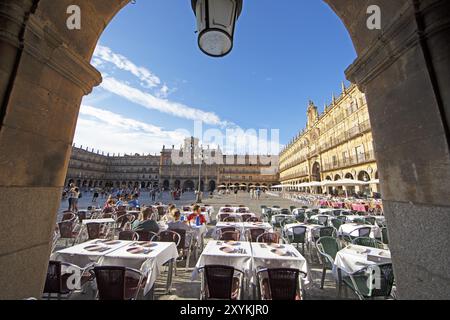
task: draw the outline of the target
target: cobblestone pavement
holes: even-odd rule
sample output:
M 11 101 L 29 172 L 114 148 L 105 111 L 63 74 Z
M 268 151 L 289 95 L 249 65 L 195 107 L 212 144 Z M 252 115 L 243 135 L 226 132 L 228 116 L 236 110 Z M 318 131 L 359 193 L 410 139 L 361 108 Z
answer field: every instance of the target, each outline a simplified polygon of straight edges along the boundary
M 189 268 L 185 271 L 185 261 L 178 262 L 177 274 L 174 276 L 172 290 L 170 294 L 166 293 L 165 290 L 167 271 L 165 271 L 159 276 L 155 286 L 154 295 L 154 299 L 165 300 L 183 300 L 198 299 L 200 296 L 200 281 L 192 281 L 191 275 L 196 262 L 192 258 Z M 235 198 L 234 194 L 230 195 L 216 195 L 212 198 L 204 198 L 204 203 L 211 205 L 215 208 L 211 223 L 208 227 L 209 231 L 205 239 L 206 242 L 211 240 L 211 235 L 216 219 L 216 213 L 218 209 L 226 204 L 237 205 L 244 205 L 249 207 L 251 211 L 257 214 L 261 213 L 260 205 L 264 205 L 269 206 L 278 205 L 282 208 L 288 208 L 292 205 L 299 205 L 294 202 L 281 198 L 263 194 L 259 200 L 251 199 L 249 194 L 242 191 Z M 315 252 L 311 256 L 307 255 L 309 262 L 310 272 L 313 280 L 306 291 L 306 299 L 315 300 L 324 300 L 337 299 L 337 293 L 335 281 L 330 271 L 328 271 L 325 283 L 324 289 L 320 289 L 320 282 L 322 270 Z M 179 201 L 172 201 L 168 193 L 163 196 L 163 203 L 173 202 L 179 206 L 191 203 L 195 201 L 195 197 L 193 193 L 185 193 Z M 86 208 L 90 203 L 92 196 L 86 193 L 79 203 L 79 209 Z M 73 299 L 93 299 L 92 294 L 87 293 L 74 295 Z M 151 202 L 147 194 L 142 194 L 140 200 L 141 204 L 149 204 Z M 61 210 L 67 209 L 67 201 L 63 201 L 61 205 Z M 355 299 L 356 297 L 349 291 L 347 299 Z M 102 204 L 105 199 L 101 199 Z

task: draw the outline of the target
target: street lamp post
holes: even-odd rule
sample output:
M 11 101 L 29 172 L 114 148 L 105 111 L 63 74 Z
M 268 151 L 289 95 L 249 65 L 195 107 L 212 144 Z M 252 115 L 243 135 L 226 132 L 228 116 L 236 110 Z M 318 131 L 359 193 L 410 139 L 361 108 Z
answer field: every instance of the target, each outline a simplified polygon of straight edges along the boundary
M 201 187 L 201 177 L 202 163 L 204 159 L 203 148 L 201 148 L 199 158 L 199 175 L 198 190 L 196 200 L 197 203 L 201 203 L 202 202 Z

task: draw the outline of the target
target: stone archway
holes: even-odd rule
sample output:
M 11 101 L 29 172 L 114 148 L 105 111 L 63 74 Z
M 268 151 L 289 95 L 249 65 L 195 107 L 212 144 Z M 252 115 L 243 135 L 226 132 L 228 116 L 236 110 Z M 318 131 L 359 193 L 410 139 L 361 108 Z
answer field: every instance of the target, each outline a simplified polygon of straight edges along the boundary
M 346 71 L 347 78 L 358 85 L 367 97 L 383 192 L 385 213 L 390 230 L 390 241 L 399 295 L 406 298 L 447 298 L 450 294 L 450 257 L 442 258 L 438 250 L 441 242 L 450 242 L 450 234 L 447 223 L 450 204 L 450 117 L 449 60 L 448 51 L 450 2 L 446 0 L 413 1 L 407 0 L 344 1 L 340 0 L 325 0 L 344 23 L 354 44 L 358 58 Z M 0 162 L 4 164 L 0 173 L 0 212 L 6 212 L 8 204 L 13 201 L 21 212 L 35 212 L 33 216 L 15 216 L 10 222 L 24 227 L 21 233 L 12 235 L 0 243 L 0 264 L 5 267 L 0 278 L 0 299 L 38 297 L 42 291 L 47 265 L 52 232 L 67 169 L 81 98 L 101 82 L 101 76 L 89 63 L 99 37 L 112 18 L 127 4 L 129 0 L 64 0 L 16 1 L 1 0 L 0 14 L 14 19 L 0 26 L 0 50 L 2 58 L 0 85 Z M 70 31 L 65 26 L 66 8 L 74 3 L 82 9 L 84 28 L 80 31 Z M 381 9 L 384 24 L 381 30 L 367 29 L 367 6 L 377 4 Z M 422 230 L 429 229 L 443 236 L 444 240 L 431 238 L 425 244 L 422 240 L 425 235 L 415 228 L 421 220 Z M 33 201 L 19 201 L 39 194 L 40 203 L 35 206 Z M 0 225 L 0 234 L 8 234 L 9 224 Z M 422 257 L 421 261 L 413 260 L 418 254 Z
M 186 191 L 195 191 L 195 185 L 193 181 L 191 180 L 186 180 L 183 184 L 183 190 Z

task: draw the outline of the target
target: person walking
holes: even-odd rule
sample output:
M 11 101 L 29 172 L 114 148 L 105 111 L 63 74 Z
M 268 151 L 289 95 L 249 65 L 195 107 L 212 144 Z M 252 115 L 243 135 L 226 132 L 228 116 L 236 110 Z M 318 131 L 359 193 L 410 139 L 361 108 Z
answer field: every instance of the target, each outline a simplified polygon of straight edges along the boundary
M 76 194 L 75 193 L 75 186 L 72 182 L 70 185 L 70 187 L 68 193 L 68 202 L 69 206 L 68 211 L 73 211 L 73 203 L 75 198 L 77 198 Z
M 72 200 L 72 211 L 76 213 L 78 212 L 78 201 L 82 196 L 79 188 L 75 186 L 73 194 L 74 198 Z
M 235 200 L 237 200 L 238 190 L 238 188 L 235 188 L 234 192 L 235 198 Z

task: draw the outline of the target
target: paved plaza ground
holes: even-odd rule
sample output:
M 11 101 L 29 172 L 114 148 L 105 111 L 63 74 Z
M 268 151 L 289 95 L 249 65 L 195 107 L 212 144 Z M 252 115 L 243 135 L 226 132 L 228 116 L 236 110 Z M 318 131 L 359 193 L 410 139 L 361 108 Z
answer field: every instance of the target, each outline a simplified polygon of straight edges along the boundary
M 165 291 L 166 278 L 167 272 L 165 271 L 160 275 L 155 285 L 154 298 L 161 300 L 181 300 L 199 299 L 200 295 L 200 281 L 192 281 L 191 275 L 196 262 L 192 258 L 189 268 L 185 271 L 185 261 L 178 262 L 178 268 L 177 273 L 173 280 L 172 292 L 168 295 Z M 263 194 L 259 200 L 251 199 L 249 193 L 243 191 L 238 194 L 236 199 L 234 194 L 230 195 L 216 195 L 212 198 L 204 198 L 203 202 L 215 208 L 211 223 L 208 227 L 209 231 L 204 242 L 210 241 L 212 231 L 216 222 L 216 214 L 218 209 L 226 204 L 244 205 L 249 207 L 253 213 L 260 214 L 261 212 L 260 206 L 263 205 L 269 206 L 278 205 L 283 208 L 288 208 L 292 205 L 299 205 L 292 201 L 269 195 Z M 320 282 L 322 270 L 317 258 L 314 254 L 312 257 L 312 263 L 309 263 L 311 275 L 313 280 L 306 291 L 307 293 L 306 299 L 317 300 L 337 299 L 337 293 L 335 281 L 330 271 L 328 272 L 324 289 L 320 289 Z M 174 203 L 178 206 L 190 204 L 195 201 L 195 195 L 192 193 L 186 193 L 177 201 L 172 201 L 169 194 L 165 193 L 161 202 L 168 203 Z M 92 194 L 85 193 L 79 204 L 79 209 L 84 209 L 91 204 Z M 151 201 L 147 193 L 142 193 L 140 200 L 140 204 L 150 204 Z M 78 299 L 93 299 L 92 295 L 88 293 L 74 295 L 73 298 Z M 62 201 L 60 211 L 67 209 L 67 201 Z M 348 298 L 352 299 L 357 298 L 348 290 Z M 101 206 L 106 199 L 99 199 Z

